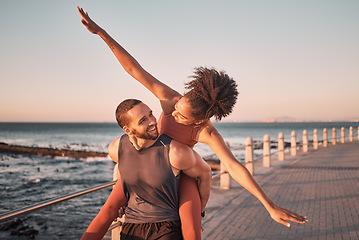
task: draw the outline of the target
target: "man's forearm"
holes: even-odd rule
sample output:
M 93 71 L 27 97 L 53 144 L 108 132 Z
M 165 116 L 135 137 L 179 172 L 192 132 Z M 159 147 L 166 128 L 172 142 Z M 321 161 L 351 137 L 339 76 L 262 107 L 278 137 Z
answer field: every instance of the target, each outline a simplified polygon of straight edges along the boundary
M 109 213 L 109 211 L 103 207 L 100 211 L 99 213 L 93 220 L 90 224 L 86 231 L 81 238 L 81 240 L 85 240 L 89 239 L 93 240 L 97 239 L 101 240 L 106 233 L 108 228 L 111 224 L 113 219 L 115 219 L 115 214 L 111 213 Z

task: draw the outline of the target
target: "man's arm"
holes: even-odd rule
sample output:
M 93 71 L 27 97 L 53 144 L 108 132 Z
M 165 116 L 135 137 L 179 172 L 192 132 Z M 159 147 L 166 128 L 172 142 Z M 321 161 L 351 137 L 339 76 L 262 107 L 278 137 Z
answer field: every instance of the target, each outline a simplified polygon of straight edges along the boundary
M 210 166 L 201 158 L 199 154 L 194 151 L 189 147 L 178 142 L 173 140 L 170 146 L 170 153 L 169 153 L 171 165 L 175 168 L 183 171 L 187 175 L 194 178 L 198 178 L 199 188 L 199 192 L 201 200 L 201 212 L 203 211 L 208 201 L 210 192 L 211 181 L 212 175 Z
M 235 180 L 251 193 L 262 203 L 269 213 L 274 220 L 290 228 L 290 223 L 286 221 L 291 221 L 301 223 L 307 222 L 306 218 L 288 210 L 282 208 L 276 205 L 257 183 L 253 177 L 245 167 L 240 163 L 235 158 L 225 142 L 214 126 L 210 122 L 199 134 L 198 140 L 202 143 L 206 143 L 210 147 L 220 160 L 225 166 L 232 177 Z
M 123 192 L 121 181 L 117 181 L 109 197 L 103 206 L 100 211 L 90 224 L 86 231 L 82 236 L 81 240 L 97 240 L 95 239 L 101 240 L 106 233 L 113 220 L 118 216 L 118 212 L 120 208 L 124 206 L 128 202 Z M 120 175 L 118 179 L 121 179 Z
M 84 25 L 90 32 L 99 36 L 104 40 L 120 63 L 126 72 L 130 74 L 132 77 L 138 81 L 154 94 L 160 101 L 163 108 L 164 112 L 167 112 L 173 110 L 173 106 L 178 100 L 181 96 L 178 92 L 161 82 L 149 73 L 138 63 L 134 57 L 133 57 L 117 42 L 103 29 L 96 24 L 83 9 L 78 7 L 78 11 L 82 17 L 81 21 Z
M 115 162 L 118 163 L 118 153 L 120 137 L 119 137 L 115 139 L 111 142 L 111 143 L 108 148 L 108 154 L 111 159 Z

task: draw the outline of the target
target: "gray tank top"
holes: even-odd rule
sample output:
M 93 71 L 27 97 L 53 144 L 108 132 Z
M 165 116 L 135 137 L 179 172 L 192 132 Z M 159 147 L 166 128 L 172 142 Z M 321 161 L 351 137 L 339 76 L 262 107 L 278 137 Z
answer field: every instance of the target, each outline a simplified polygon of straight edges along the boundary
M 119 161 L 119 169 L 124 192 L 128 202 L 125 211 L 125 222 L 134 223 L 147 223 L 179 220 L 178 207 L 179 209 L 178 190 L 178 185 L 180 174 L 177 176 L 174 175 L 169 160 L 169 153 L 170 143 L 172 139 L 166 135 L 161 135 L 153 145 L 145 149 L 136 150 L 131 143 L 127 135 L 123 135 L 120 140 L 118 157 Z

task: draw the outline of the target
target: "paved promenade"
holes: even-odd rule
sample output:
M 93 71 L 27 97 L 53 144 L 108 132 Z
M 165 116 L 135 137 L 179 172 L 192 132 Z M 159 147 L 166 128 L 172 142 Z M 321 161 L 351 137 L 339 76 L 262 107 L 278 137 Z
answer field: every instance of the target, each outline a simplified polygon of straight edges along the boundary
M 309 222 L 305 224 L 292 223 L 290 229 L 272 220 L 265 209 L 258 200 L 233 181 L 231 190 L 219 190 L 214 181 L 203 224 L 204 228 L 203 239 L 274 239 L 359 239 L 359 141 L 354 142 L 334 145 L 328 144 L 327 149 L 320 146 L 318 150 L 309 149 L 309 153 L 302 153 L 302 150 L 298 150 L 296 158 L 286 155 L 286 159 L 283 163 L 276 160 L 274 155 L 272 159 L 272 167 L 267 169 L 260 167 L 261 161 L 255 167 L 255 178 L 271 198 L 280 206 L 291 210 L 308 217 Z

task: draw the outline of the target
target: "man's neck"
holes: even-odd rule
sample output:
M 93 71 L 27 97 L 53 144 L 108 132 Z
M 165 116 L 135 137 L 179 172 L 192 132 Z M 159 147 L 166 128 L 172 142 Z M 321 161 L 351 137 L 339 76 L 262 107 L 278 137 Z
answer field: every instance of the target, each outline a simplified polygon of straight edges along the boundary
M 140 138 L 135 137 L 137 136 L 131 135 L 130 134 L 129 139 L 130 141 L 136 150 L 139 150 L 147 148 L 151 146 L 157 141 L 158 137 L 154 140 L 151 140 Z

